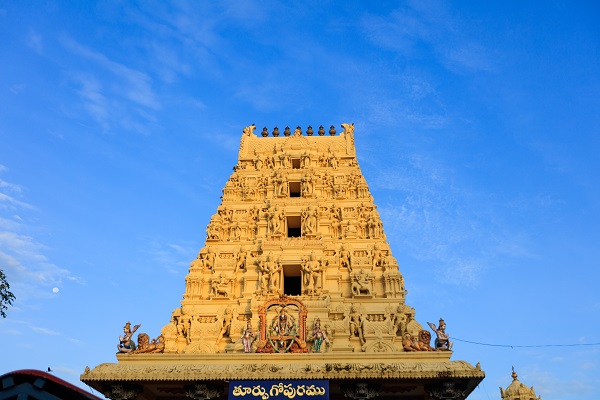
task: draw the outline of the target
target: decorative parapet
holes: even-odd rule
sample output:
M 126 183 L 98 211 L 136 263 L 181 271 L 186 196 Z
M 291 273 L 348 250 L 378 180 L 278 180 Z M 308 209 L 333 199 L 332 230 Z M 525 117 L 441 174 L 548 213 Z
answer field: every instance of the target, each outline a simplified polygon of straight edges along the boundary
M 233 354 L 171 355 L 163 354 L 117 355 L 119 364 L 105 363 L 85 372 L 80 377 L 82 381 L 88 383 L 107 381 L 190 381 L 276 379 L 424 379 L 450 378 L 483 379 L 485 375 L 481 369 L 463 361 L 450 361 L 450 352 L 423 352 L 421 353 L 408 353 L 402 356 L 379 353 L 375 361 L 372 355 L 364 353 L 345 354 L 342 362 L 339 355 L 330 353 L 286 354 L 271 355 L 267 354 Z

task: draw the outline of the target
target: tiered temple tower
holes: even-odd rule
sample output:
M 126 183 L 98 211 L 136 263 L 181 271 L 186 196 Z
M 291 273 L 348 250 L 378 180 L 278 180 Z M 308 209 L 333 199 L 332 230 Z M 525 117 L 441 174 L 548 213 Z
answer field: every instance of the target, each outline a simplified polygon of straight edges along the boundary
M 513 380 L 511 384 L 505 390 L 500 386 L 501 400 L 541 400 L 541 396 L 536 396 L 536 394 L 533 387 L 528 387 L 522 383 L 517 379 L 518 375 L 516 373 L 513 367 L 512 376 Z
M 429 324 L 437 336 L 436 343 L 431 342 L 432 334 L 415 320 L 415 309 L 405 303 L 406 292 L 402 275 L 386 239 L 381 219 L 356 158 L 353 124 L 342 124 L 344 131 L 338 135 L 333 125 L 328 132 L 285 128 L 281 135 L 276 127 L 271 134 L 264 128 L 259 138 L 252 125 L 243 130 L 237 164 L 223 190 L 222 201 L 209 223 L 205 245 L 191 263 L 183 300 L 157 339 L 150 341 L 147 334 L 139 334 L 137 349 L 132 336 L 136 329 L 127 324 L 120 343 L 117 364 L 103 364 L 90 371 L 88 367 L 80 379 L 113 399 L 238 398 L 252 399 L 290 398 L 292 388 L 298 396 L 325 398 L 382 399 L 464 399 L 485 376 L 481 369 L 462 361 L 449 361 L 452 352 L 442 319 L 437 326 Z M 319 388 L 307 394 L 305 387 Z

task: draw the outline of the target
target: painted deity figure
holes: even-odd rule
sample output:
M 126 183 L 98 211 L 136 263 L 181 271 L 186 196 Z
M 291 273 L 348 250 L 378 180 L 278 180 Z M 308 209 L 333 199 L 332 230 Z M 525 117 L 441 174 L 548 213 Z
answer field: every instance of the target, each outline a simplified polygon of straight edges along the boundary
M 255 336 L 252 329 L 251 323 L 249 320 L 246 327 L 243 331 L 241 339 L 244 347 L 244 352 L 246 353 L 250 353 L 253 340 L 254 340 Z
M 127 353 L 134 351 L 136 348 L 135 342 L 131 339 L 133 335 L 142 324 L 135 325 L 131 330 L 131 323 L 127 322 L 123 328 L 124 334 L 123 336 L 119 336 L 118 352 Z
M 438 327 L 436 329 L 435 324 L 428 322 L 428 324 L 432 330 L 436 333 L 437 337 L 435 341 L 435 349 L 445 351 L 451 351 L 453 343 L 449 339 L 449 335 L 445 331 L 446 325 L 443 319 L 440 318 Z
M 295 320 L 293 316 L 289 314 L 285 307 L 282 307 L 272 321 L 270 332 L 270 340 L 273 345 L 276 352 L 287 352 L 294 340 L 294 338 L 297 334 L 297 328 L 295 324 Z
M 316 352 L 320 352 L 323 341 L 328 342 L 328 340 L 327 336 L 325 332 L 321 327 L 319 318 L 316 319 L 312 334 L 313 340 L 313 351 Z

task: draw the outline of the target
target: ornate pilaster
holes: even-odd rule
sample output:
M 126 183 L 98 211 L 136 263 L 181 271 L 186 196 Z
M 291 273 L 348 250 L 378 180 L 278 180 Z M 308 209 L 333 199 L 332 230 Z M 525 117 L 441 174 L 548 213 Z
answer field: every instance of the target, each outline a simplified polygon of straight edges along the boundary
M 106 398 L 113 400 L 135 400 L 142 391 L 141 386 L 132 384 L 124 383 L 116 383 L 103 386 L 102 392 Z
M 223 392 L 221 388 L 213 385 L 201 384 L 197 384 L 195 385 L 186 387 L 186 391 L 185 393 L 186 397 L 199 400 L 207 400 L 215 398 L 220 396 Z
M 435 385 L 429 385 L 425 387 L 425 389 L 431 398 L 435 400 L 464 400 L 469 392 L 465 390 L 459 389 L 454 382 L 445 382 Z
M 344 385 L 340 388 L 345 396 L 355 400 L 366 400 L 375 398 L 379 396 L 380 390 L 379 385 L 375 385 L 364 382 L 358 382 L 354 384 Z

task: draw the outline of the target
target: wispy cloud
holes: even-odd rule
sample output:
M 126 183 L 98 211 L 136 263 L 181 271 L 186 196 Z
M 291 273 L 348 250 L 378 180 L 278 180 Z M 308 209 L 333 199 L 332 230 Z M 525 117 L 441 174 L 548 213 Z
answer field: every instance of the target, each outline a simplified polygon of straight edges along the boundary
M 11 334 L 17 335 L 21 335 L 23 332 L 23 330 L 16 327 L 23 327 L 24 329 L 51 336 L 60 336 L 61 334 L 57 331 L 36 325 L 28 321 L 20 320 L 16 320 L 12 319 L 10 322 L 13 326 L 13 328 L 10 328 Z
M 444 2 L 432 1 L 415 1 L 394 10 L 387 15 L 375 15 L 367 14 L 361 20 L 361 26 L 370 41 L 381 48 L 408 56 L 419 58 L 435 57 L 438 63 L 452 72 L 462 73 L 492 70 L 490 51 L 469 34 L 469 26 L 448 9 Z
M 433 261 L 438 269 L 435 274 L 441 281 L 461 285 L 478 285 L 483 273 L 498 262 L 499 257 L 529 258 L 534 256 L 529 247 L 530 241 L 526 233 L 507 229 L 503 226 L 485 194 L 475 192 L 471 188 L 463 187 L 456 183 L 450 167 L 423 154 L 414 154 L 398 164 L 393 171 L 388 170 L 382 171 L 370 182 L 372 187 L 384 192 L 392 191 L 393 203 L 378 202 L 379 207 L 388 237 L 394 237 L 412 257 L 425 261 Z
M 30 29 L 26 42 L 29 47 L 33 49 L 36 53 L 41 54 L 43 50 L 43 41 L 41 36 L 39 33 L 32 29 Z
M 50 329 L 34 326 L 31 326 L 31 329 L 39 333 L 45 334 L 47 335 L 56 336 L 60 335 L 60 333 L 52 330 Z
M 156 96 L 151 86 L 152 79 L 145 73 L 111 60 L 103 54 L 88 48 L 80 44 L 71 38 L 67 37 L 63 39 L 63 45 L 74 53 L 94 62 L 99 66 L 110 72 L 124 84 L 115 90 L 126 98 L 140 105 L 153 109 L 159 109 L 160 105 Z
M 154 241 L 150 243 L 148 251 L 154 259 L 166 269 L 169 273 L 178 274 L 187 273 L 190 261 L 190 254 L 196 254 L 199 250 L 199 249 L 190 244 L 163 243 L 159 241 Z
M 108 131 L 116 127 L 124 128 L 129 131 L 144 133 L 148 131 L 147 126 L 156 123 L 154 113 L 161 108 L 159 97 L 154 90 L 152 77 L 147 73 L 112 60 L 105 55 L 81 44 L 71 37 L 63 37 L 61 42 L 66 49 L 83 60 L 78 67 L 72 67 L 68 74 L 71 81 L 75 87 L 75 92 L 81 100 L 81 109 L 87 113 L 100 127 L 102 131 Z
M 74 275 L 68 270 L 51 262 L 47 255 L 48 247 L 34 237 L 34 228 L 26 221 L 30 219 L 21 217 L 37 211 L 35 207 L 8 194 L 23 194 L 22 186 L 1 180 L 0 189 L 0 264 L 6 275 L 11 286 L 11 290 L 16 295 L 19 304 L 26 304 L 33 299 L 47 297 L 51 295 L 50 287 L 63 285 L 65 281 L 83 283 L 82 279 Z M 4 166 L 0 172 L 7 171 Z

